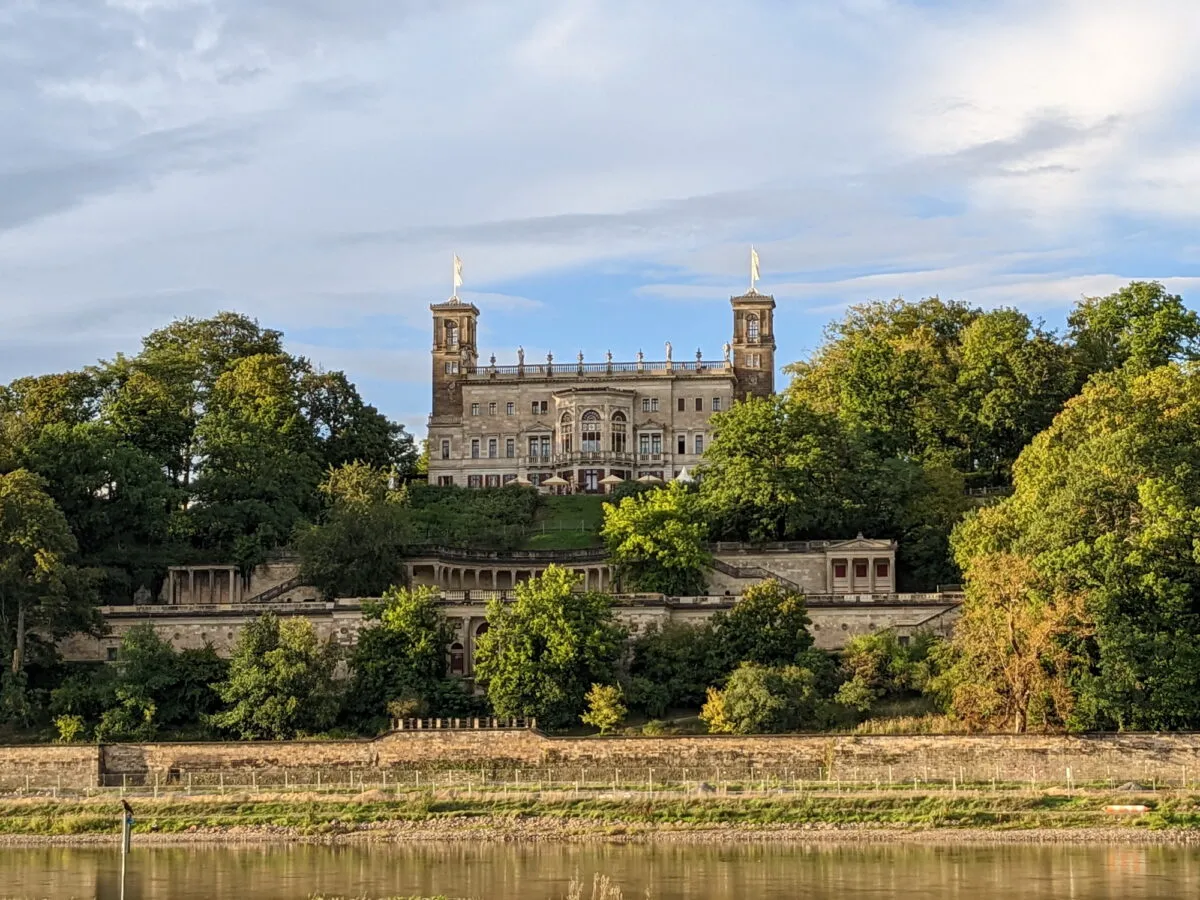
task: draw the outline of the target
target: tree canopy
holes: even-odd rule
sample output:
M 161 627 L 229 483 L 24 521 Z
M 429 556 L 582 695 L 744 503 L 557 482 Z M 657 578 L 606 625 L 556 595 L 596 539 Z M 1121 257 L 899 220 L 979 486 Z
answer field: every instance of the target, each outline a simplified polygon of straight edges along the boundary
M 610 684 L 626 633 L 615 621 L 609 596 L 577 589 L 581 578 L 557 566 L 550 566 L 542 574 L 516 585 L 514 601 L 491 600 L 487 608 L 488 631 L 477 639 L 476 678 L 484 687 L 497 715 L 535 717 L 551 727 L 575 722 L 591 684 Z

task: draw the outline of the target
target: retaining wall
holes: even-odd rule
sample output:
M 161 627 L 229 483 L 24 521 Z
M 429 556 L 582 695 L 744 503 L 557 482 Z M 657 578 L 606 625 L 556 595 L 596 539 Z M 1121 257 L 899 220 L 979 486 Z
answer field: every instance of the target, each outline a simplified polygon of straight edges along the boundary
M 166 782 L 218 773 L 293 773 L 296 781 L 311 777 L 314 770 L 374 773 L 484 771 L 495 779 L 519 769 L 573 770 L 587 778 L 634 777 L 652 769 L 664 778 L 688 769 L 690 779 L 746 776 L 753 769 L 773 775 L 812 779 L 949 781 L 953 779 L 1064 782 L 1068 767 L 1075 782 L 1149 780 L 1173 784 L 1200 779 L 1200 734 L 1131 734 L 1072 737 L 1029 735 L 931 736 L 837 736 L 827 735 L 661 737 L 657 738 L 548 738 L 532 730 L 449 729 L 396 732 L 374 740 L 280 742 L 170 743 L 0 748 L 0 785 L 21 786 L 28 774 L 36 785 L 88 786 L 128 779 L 130 783 Z

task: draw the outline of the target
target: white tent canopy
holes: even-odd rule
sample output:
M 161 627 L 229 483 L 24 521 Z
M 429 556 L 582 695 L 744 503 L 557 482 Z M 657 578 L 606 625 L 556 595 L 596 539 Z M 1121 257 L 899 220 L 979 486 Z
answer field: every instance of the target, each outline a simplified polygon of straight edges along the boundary
M 681 483 L 690 484 L 695 482 L 695 479 L 688 472 L 686 466 L 684 466 L 674 480 Z
M 569 482 L 562 478 L 556 475 L 555 475 L 541 481 L 541 485 L 546 486 L 564 486 L 569 484 Z
M 622 483 L 626 480 L 625 479 L 613 474 L 611 474 L 599 480 L 599 484 L 604 485 L 614 485 Z

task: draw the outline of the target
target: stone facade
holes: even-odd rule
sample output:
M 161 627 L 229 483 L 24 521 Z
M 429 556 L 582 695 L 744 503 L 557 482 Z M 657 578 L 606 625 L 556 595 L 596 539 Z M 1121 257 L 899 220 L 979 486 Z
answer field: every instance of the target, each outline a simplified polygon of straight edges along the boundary
M 104 607 L 101 611 L 109 630 L 103 637 L 77 634 L 61 639 L 58 646 L 63 658 L 72 662 L 94 662 L 114 659 L 123 635 L 137 625 L 150 624 L 162 639 L 179 649 L 199 649 L 210 643 L 220 655 L 229 656 L 243 628 L 263 612 L 271 611 L 282 617 L 300 616 L 309 620 L 320 638 L 352 647 L 364 623 L 360 599 L 344 599 L 330 602 L 302 601 L 247 605 L 137 606 Z M 892 628 L 903 639 L 924 630 L 948 636 L 962 599 L 961 594 L 852 595 L 812 597 L 808 602 L 814 640 L 820 649 L 839 650 L 854 636 Z M 634 633 L 670 622 L 701 622 L 719 611 L 733 608 L 735 596 L 669 597 L 657 594 L 613 595 L 617 618 Z M 449 650 L 448 666 L 453 674 L 473 675 L 476 639 L 486 628 L 486 602 L 504 591 L 445 591 L 440 608 L 456 629 L 456 637 Z
M 161 603 L 180 606 L 199 605 L 223 605 L 264 602 L 277 599 L 290 600 L 312 600 L 318 597 L 316 589 L 302 583 L 299 577 L 301 563 L 295 558 L 277 558 L 256 566 L 248 575 L 243 576 L 234 565 L 197 565 L 169 567 L 159 597 Z
M 516 365 L 480 364 L 477 345 L 478 308 L 455 298 L 432 306 L 434 337 L 432 356 L 432 411 L 429 421 L 429 483 L 481 487 L 527 482 L 537 485 L 556 475 L 576 490 L 601 493 L 605 476 L 629 480 L 651 475 L 665 480 L 697 465 L 712 436 L 709 418 L 738 399 L 772 394 L 774 385 L 773 297 L 754 293 L 732 298 L 733 338 L 721 358 L 705 360 L 698 349 L 693 360 L 675 360 L 669 343 L 665 361 L 646 361 L 639 352 L 636 362 L 593 362 L 555 363 L 551 354 L 545 361 L 527 363 L 520 349 Z

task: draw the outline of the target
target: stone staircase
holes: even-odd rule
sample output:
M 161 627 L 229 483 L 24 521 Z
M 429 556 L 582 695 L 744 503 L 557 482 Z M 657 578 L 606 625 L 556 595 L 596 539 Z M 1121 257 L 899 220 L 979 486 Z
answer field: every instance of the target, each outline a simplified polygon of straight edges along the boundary
M 736 566 L 714 557 L 710 565 L 715 570 L 729 576 L 740 579 L 753 580 L 776 580 L 785 588 L 796 593 L 804 593 L 799 584 L 787 578 L 758 566 Z

